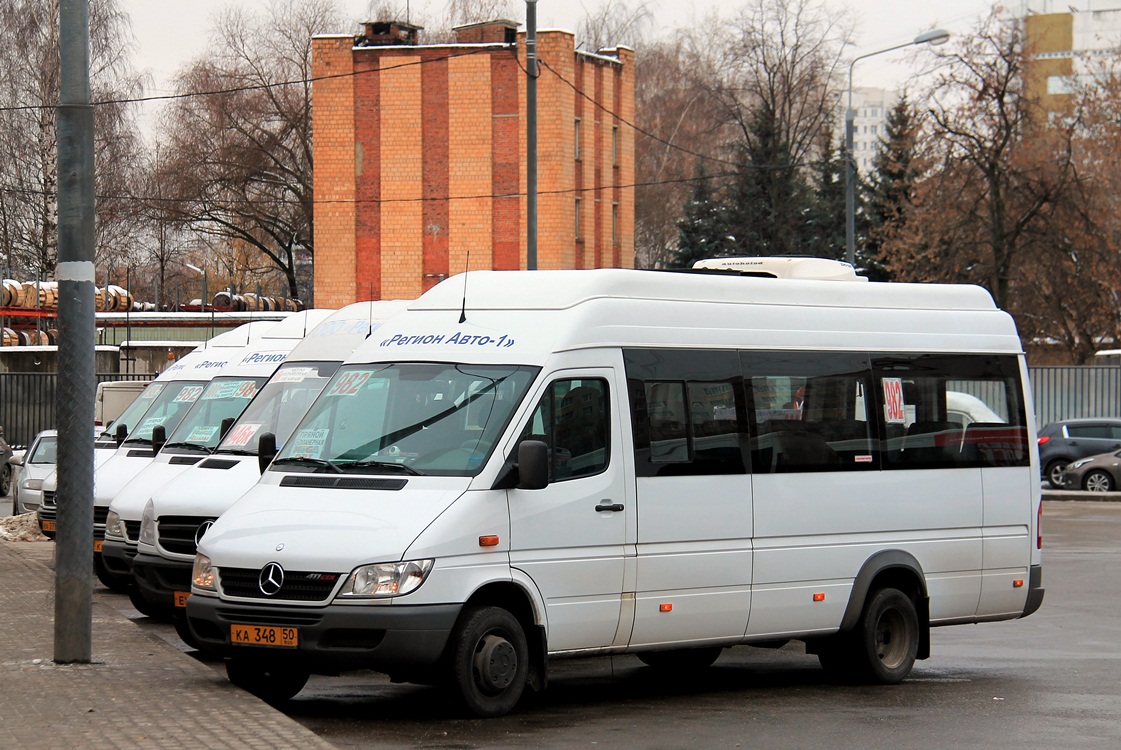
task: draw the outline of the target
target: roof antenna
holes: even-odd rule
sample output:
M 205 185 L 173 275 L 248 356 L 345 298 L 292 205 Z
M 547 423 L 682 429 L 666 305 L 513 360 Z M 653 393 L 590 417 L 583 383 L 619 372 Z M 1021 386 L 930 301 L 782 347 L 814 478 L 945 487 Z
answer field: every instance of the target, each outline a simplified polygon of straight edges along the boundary
M 468 249 L 465 264 L 463 300 L 462 302 L 461 315 L 459 321 L 460 324 L 466 322 L 466 317 L 465 313 L 466 305 L 466 284 L 467 282 L 466 275 L 469 269 L 469 251 Z

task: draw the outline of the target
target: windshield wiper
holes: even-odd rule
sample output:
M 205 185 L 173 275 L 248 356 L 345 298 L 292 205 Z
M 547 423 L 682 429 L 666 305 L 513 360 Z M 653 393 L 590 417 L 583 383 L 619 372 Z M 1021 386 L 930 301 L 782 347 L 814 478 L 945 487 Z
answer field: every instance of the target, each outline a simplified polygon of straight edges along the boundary
M 295 464 L 308 465 L 325 468 L 329 468 L 337 473 L 344 473 L 338 466 L 330 461 L 321 459 L 303 456 L 296 456 L 277 459 L 273 461 L 273 465 L 288 464 Z
M 391 469 L 396 470 L 414 476 L 425 476 L 423 473 L 406 464 L 393 462 L 374 460 L 362 460 L 360 461 L 351 461 L 338 463 L 334 465 L 341 470 L 356 468 L 368 468 Z
M 218 454 L 226 454 L 246 456 L 254 456 L 258 455 L 256 451 L 246 449 L 234 448 L 221 448 L 214 452 Z
M 173 442 L 171 443 L 167 443 L 162 447 L 167 448 L 177 448 L 195 451 L 200 451 L 210 453 L 214 450 L 207 446 L 189 442 Z
M 149 438 L 132 438 L 124 440 L 123 444 L 136 444 L 153 445 L 153 441 Z

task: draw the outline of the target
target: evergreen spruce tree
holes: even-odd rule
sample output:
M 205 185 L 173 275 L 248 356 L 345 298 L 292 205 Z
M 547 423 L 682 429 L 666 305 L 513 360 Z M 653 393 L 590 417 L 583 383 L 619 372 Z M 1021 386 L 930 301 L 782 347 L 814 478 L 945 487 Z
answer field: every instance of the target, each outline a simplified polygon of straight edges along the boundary
M 815 164 L 814 181 L 812 188 L 812 199 L 806 212 L 806 253 L 817 257 L 843 260 L 846 255 L 846 217 L 844 172 L 845 164 L 843 156 L 834 145 L 834 134 L 830 128 L 825 128 L 820 139 L 820 157 Z
M 906 210 L 913 200 L 914 187 L 918 176 L 914 162 L 914 147 L 917 125 L 914 110 L 905 93 L 888 115 L 881 147 L 875 156 L 873 170 L 863 191 L 866 197 L 866 218 L 868 231 L 859 262 L 871 280 L 891 281 L 882 252 L 883 240 L 887 233 L 900 226 L 906 219 Z
M 729 242 L 725 208 L 716 196 L 711 179 L 707 177 L 702 163 L 698 162 L 692 192 L 684 207 L 684 216 L 678 221 L 679 241 L 669 265 L 674 268 L 689 268 L 698 260 L 728 255 Z

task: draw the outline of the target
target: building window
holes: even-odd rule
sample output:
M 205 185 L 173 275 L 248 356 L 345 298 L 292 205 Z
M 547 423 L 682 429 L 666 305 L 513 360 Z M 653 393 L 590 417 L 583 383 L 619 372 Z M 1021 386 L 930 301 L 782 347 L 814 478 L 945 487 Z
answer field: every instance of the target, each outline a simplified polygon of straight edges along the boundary
M 579 161 L 581 158 L 581 141 L 580 137 L 581 131 L 581 118 L 576 118 L 574 122 L 574 148 L 575 160 Z
M 618 237 L 618 204 L 616 203 L 612 205 L 611 223 L 611 236 L 613 245 L 618 245 L 619 242 Z
M 613 165 L 618 165 L 618 126 L 612 126 L 611 156 Z
M 581 237 L 581 228 L 580 223 L 581 215 L 582 199 L 578 197 L 575 200 L 575 208 L 574 231 L 575 237 L 578 241 Z

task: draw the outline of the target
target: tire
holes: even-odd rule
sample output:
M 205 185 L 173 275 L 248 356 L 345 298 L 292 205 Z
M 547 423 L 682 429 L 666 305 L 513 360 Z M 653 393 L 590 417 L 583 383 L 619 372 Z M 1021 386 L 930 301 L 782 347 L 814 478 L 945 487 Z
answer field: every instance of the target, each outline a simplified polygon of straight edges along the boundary
M 1107 472 L 1103 470 L 1093 470 L 1086 475 L 1083 479 L 1082 486 L 1083 490 L 1098 493 L 1109 492 L 1114 489 L 1114 482 L 1112 476 Z
M 185 615 L 181 614 L 173 617 L 174 626 L 177 634 L 184 643 L 189 647 L 195 650 L 200 650 L 199 643 L 190 628 L 189 624 Z
M 853 636 L 854 649 L 852 653 L 854 676 L 862 682 L 884 684 L 897 684 L 908 676 L 915 661 L 920 639 L 919 621 L 914 604 L 909 597 L 897 589 L 885 588 L 875 591 L 866 603 L 859 625 Z
M 251 693 L 272 705 L 282 704 L 298 694 L 306 684 L 310 675 L 308 671 L 286 666 L 280 666 L 249 658 L 231 658 L 226 663 L 227 676 L 231 683 Z
M 663 670 L 678 672 L 700 671 L 709 667 L 713 664 L 722 652 L 722 647 L 712 647 L 708 648 L 684 649 L 665 651 L 640 652 L 636 654 L 641 661 L 648 666 Z
M 11 490 L 12 480 L 12 467 L 5 462 L 0 467 L 0 497 L 6 497 Z
M 511 613 L 498 607 L 477 607 L 464 610 L 450 641 L 451 677 L 464 707 L 472 714 L 479 717 L 495 717 L 504 715 L 514 708 L 523 695 L 527 683 L 529 652 L 526 637 L 521 625 Z
M 11 495 L 12 501 L 12 516 L 17 516 L 22 515 L 24 511 L 21 507 L 19 498 L 18 487 L 15 487 Z M 0 496 L 2 496 L 1 492 Z
M 1045 473 L 1048 483 L 1055 489 L 1062 489 L 1062 475 L 1066 468 L 1069 462 L 1065 459 L 1057 459 L 1050 462 L 1045 469 Z
M 101 556 L 95 553 L 94 560 L 94 567 L 96 576 L 101 583 L 111 590 L 117 593 L 128 594 L 132 586 L 132 582 L 121 577 L 115 576 L 106 568 L 101 560 Z

